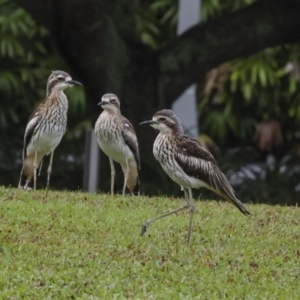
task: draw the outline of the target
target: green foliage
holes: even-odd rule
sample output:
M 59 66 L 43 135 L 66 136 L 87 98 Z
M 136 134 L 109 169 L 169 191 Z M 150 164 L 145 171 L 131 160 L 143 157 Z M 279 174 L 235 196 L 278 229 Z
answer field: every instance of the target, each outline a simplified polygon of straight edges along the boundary
M 209 74 L 206 84 L 206 91 L 200 95 L 201 99 L 199 109 L 201 112 L 202 130 L 207 133 L 224 146 L 228 145 L 228 139 L 233 136 L 240 142 L 250 145 L 256 124 L 262 120 L 267 120 L 272 119 L 279 120 L 283 128 L 285 139 L 289 141 L 295 140 L 295 133 L 299 125 L 300 87 L 295 72 L 288 72 L 286 67 L 288 62 L 297 68 L 297 62 L 300 58 L 300 44 L 290 46 L 279 46 L 267 49 L 247 58 L 240 58 L 219 67 L 214 70 L 218 75 Z
M 299 74 L 300 44 L 293 45 L 282 45 L 266 49 L 248 57 L 236 59 L 219 66 L 209 74 L 205 83 L 200 85 L 199 103 L 199 110 L 201 114 L 201 120 L 202 130 L 213 138 L 218 144 L 226 147 L 237 144 L 252 145 L 252 138 L 256 125 L 262 120 L 274 119 L 279 121 L 283 128 L 283 135 L 288 142 L 295 140 L 295 134 L 298 128 L 300 100 Z M 234 11 L 255 1 L 242 1 L 238 0 L 227 2 L 212 1 L 211 6 L 206 7 L 203 3 L 203 11 L 205 20 L 225 12 Z M 293 70 L 286 70 L 289 63 Z
M 201 22 L 205 22 L 211 18 L 219 16 L 223 14 L 233 12 L 242 8 L 255 2 L 257 0 L 233 0 L 229 1 L 215 0 L 202 0 L 201 3 Z
M 37 103 L 43 100 L 45 96 L 46 82 L 52 70 L 66 67 L 50 42 L 48 31 L 43 27 L 37 25 L 30 16 L 23 9 L 19 8 L 10 0 L 0 0 L 0 6 L 2 14 L 0 16 L 0 61 L 1 65 L 0 76 L 0 93 L 3 100 L 0 104 L 1 113 L 0 118 L 1 128 L 5 128 L 13 123 L 19 123 L 24 120 L 24 115 L 28 117 Z M 83 93 L 78 90 L 75 92 L 69 92 L 73 99 L 69 106 L 73 113 L 83 112 L 85 108 Z
M 35 106 L 37 101 L 42 100 L 45 92 L 45 86 L 40 86 L 44 77 L 46 81 L 45 67 L 47 69 L 47 55 L 45 39 L 47 34 L 46 30 L 37 26 L 29 15 L 23 10 L 15 5 L 12 1 L 4 0 L 0 0 L 0 63 L 1 67 L 0 74 L 0 95 L 1 99 L 0 106 L 0 158 L 1 180 L 10 184 L 13 180 L 12 170 L 16 169 L 17 158 L 21 159 L 21 151 L 26 122 L 28 118 Z
M 160 48 L 164 46 L 172 39 L 176 36 L 177 17 L 178 5 L 178 1 L 170 0 L 156 0 L 142 8 L 139 13 L 137 17 L 137 28 L 143 42 L 149 45 L 153 48 L 156 49 Z
M 201 129 L 222 147 L 235 147 L 235 149 L 221 152 L 217 154 L 217 160 L 223 170 L 229 175 L 233 175 L 240 182 L 234 186 L 239 196 L 245 199 L 250 199 L 255 202 L 262 201 L 269 203 L 280 203 L 282 199 L 291 204 L 295 204 L 299 198 L 299 186 L 300 176 L 298 163 L 299 159 L 299 126 L 300 88 L 296 72 L 287 72 L 287 61 L 297 69 L 300 53 L 300 44 L 291 46 L 280 46 L 265 50 L 247 58 L 238 59 L 218 67 L 219 77 L 215 75 L 213 84 L 209 83 L 210 79 L 207 80 L 206 85 L 210 84 L 209 91 L 201 95 L 202 100 L 198 106 L 201 113 Z M 253 139 L 255 127 L 263 120 L 278 120 L 282 130 L 283 142 L 278 148 L 260 151 L 256 150 L 253 146 Z M 262 135 L 261 139 L 269 139 L 269 134 L 267 130 Z M 250 152 L 244 147 L 253 147 Z
M 299 295 L 298 281 L 299 277 L 299 209 L 295 207 L 256 205 L 246 205 L 253 214 L 249 217 L 245 217 L 229 203 L 204 201 L 197 201 L 191 240 L 190 244 L 186 243 L 189 213 L 178 214 L 158 221 L 150 226 L 144 237 L 140 236 L 141 226 L 145 220 L 165 211 L 179 207 L 183 203 L 177 199 L 161 197 L 152 198 L 142 197 L 111 197 L 104 194 L 93 195 L 76 192 L 50 192 L 46 200 L 44 191 L 38 191 L 35 195 L 14 189 L 7 189 L 0 187 L 0 210 L 1 218 L 0 229 L 1 245 L 0 298 L 5 299 L 25 298 L 30 299 L 185 299 L 285 299 L 288 291 L 288 299 L 298 299 Z
M 14 123 L 19 123 L 22 117 L 17 112 L 19 111 L 28 113 L 29 108 L 33 105 L 33 101 L 42 96 L 39 85 L 40 77 L 43 73 L 42 69 L 38 62 L 44 60 L 47 52 L 43 41 L 47 33 L 45 29 L 37 27 L 30 16 L 24 12 L 21 8 L 17 8 L 11 1 L 5 0 L 0 0 L 1 13 L 0 18 L 0 62 L 1 66 L 0 75 L 0 91 L 1 99 L 0 108 L 1 112 L 0 119 L 1 128 L 5 128 Z
M 43 27 L 36 24 L 29 14 L 17 6 L 10 0 L 0 0 L 0 63 L 1 67 L 0 72 L 0 138 L 0 167 L 1 171 L 0 175 L 2 184 L 10 184 L 17 181 L 21 167 L 20 163 L 23 140 L 23 136 L 28 118 L 39 103 L 44 100 L 47 80 L 52 70 L 59 69 L 69 71 L 65 64 L 62 60 L 50 40 L 48 31 Z M 69 140 L 69 145 L 63 144 L 64 150 L 74 148 L 73 154 L 80 157 L 83 151 L 83 131 L 90 126 L 90 122 L 86 121 L 85 108 L 84 92 L 82 88 L 73 88 L 66 92 L 72 101 L 69 104 L 68 129 L 67 137 Z M 58 149 L 58 158 L 61 158 L 62 164 L 57 164 L 61 169 L 61 171 L 68 169 L 66 165 L 67 157 L 62 157 L 60 152 L 62 149 Z M 77 187 L 78 181 L 74 186 Z M 81 142 L 77 141 L 81 138 Z

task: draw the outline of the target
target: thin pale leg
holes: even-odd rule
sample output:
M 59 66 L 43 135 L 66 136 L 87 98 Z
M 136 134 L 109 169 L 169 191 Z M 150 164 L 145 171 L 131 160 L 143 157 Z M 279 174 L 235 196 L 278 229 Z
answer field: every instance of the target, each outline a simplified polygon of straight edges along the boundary
M 128 178 L 129 170 L 128 162 L 126 159 L 126 166 L 124 174 L 124 182 L 122 195 L 124 198 L 125 194 L 126 186 Z
M 184 192 L 185 199 L 187 203 L 188 205 L 189 203 L 189 189 L 188 189 L 181 187 Z
M 189 204 L 187 203 L 186 205 L 182 207 L 169 212 L 163 214 L 155 218 L 148 220 L 143 224 L 141 234 L 142 236 L 147 230 L 149 225 L 154 222 L 160 219 L 173 214 L 184 210 L 189 209 Z
M 23 166 L 22 168 L 19 181 L 18 188 L 20 189 L 24 188 L 21 186 L 21 182 L 24 168 Z
M 188 191 L 189 203 L 188 201 L 189 205 L 190 215 L 189 228 L 187 241 L 189 244 L 190 240 L 192 224 L 194 213 L 195 208 L 194 204 L 194 200 L 192 194 L 192 190 L 190 189 L 185 189 L 185 195 Z
M 47 173 L 47 178 L 46 193 L 46 197 L 47 197 L 49 186 L 50 181 L 50 177 L 52 170 L 52 166 L 54 151 L 52 151 L 50 155 L 50 159 L 48 168 Z
M 115 195 L 114 194 L 114 186 L 115 174 L 115 170 L 113 160 L 109 158 L 111 171 L 111 196 Z
M 40 163 L 39 167 L 38 178 L 40 176 L 42 168 L 43 162 L 43 158 Z
M 37 159 L 37 151 L 35 151 L 35 156 L 33 165 L 34 171 L 34 191 L 35 193 L 36 189 L 37 173 L 38 166 Z M 26 182 L 26 187 L 28 183 L 29 182 Z

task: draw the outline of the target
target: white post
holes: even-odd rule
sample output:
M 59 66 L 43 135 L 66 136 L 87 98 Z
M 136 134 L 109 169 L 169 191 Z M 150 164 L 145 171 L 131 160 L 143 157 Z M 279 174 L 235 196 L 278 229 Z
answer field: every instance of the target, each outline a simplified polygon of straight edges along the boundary
M 198 139 L 199 132 L 198 127 L 198 113 L 196 97 L 196 87 L 194 83 L 185 91 L 184 91 L 174 103 L 172 109 L 181 121 L 184 129 L 184 133 L 195 138 Z M 199 23 L 200 19 L 200 14 L 201 0 L 179 0 L 178 22 L 177 31 L 178 36 L 191 27 Z
M 97 192 L 98 188 L 99 168 L 99 157 L 100 149 L 93 129 L 86 131 L 85 145 L 84 162 L 84 171 L 83 186 L 83 190 L 92 193 Z

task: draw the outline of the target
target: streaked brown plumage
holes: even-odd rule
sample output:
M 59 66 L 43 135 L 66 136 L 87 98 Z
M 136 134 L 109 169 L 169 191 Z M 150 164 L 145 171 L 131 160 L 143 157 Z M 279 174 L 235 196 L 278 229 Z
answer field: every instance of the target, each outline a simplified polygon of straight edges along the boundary
M 187 203 L 185 206 L 152 219 L 145 222 L 142 229 L 142 234 L 146 231 L 149 224 L 161 218 L 186 209 L 190 209 L 190 222 L 188 236 L 188 241 L 190 240 L 191 228 L 194 209 L 194 204 L 191 189 L 204 187 L 213 191 L 233 204 L 245 215 L 249 215 L 250 213 L 236 196 L 234 191 L 226 177 L 219 168 L 212 154 L 196 140 L 183 135 L 182 128 L 179 120 L 171 110 L 164 109 L 158 112 L 154 115 L 152 120 L 143 122 L 140 124 L 148 124 L 160 131 L 153 145 L 153 153 L 155 157 L 160 163 L 162 167 L 172 180 L 183 187 L 185 196 Z
M 29 189 L 28 185 L 34 177 L 34 190 L 36 190 L 36 173 L 39 166 L 41 168 L 43 156 L 51 154 L 48 170 L 47 183 L 46 189 L 48 191 L 54 151 L 60 142 L 66 130 L 67 120 L 68 100 L 63 91 L 66 88 L 75 85 L 81 85 L 81 83 L 73 80 L 69 74 L 63 71 L 53 71 L 49 77 L 47 82 L 46 99 L 36 109 L 29 118 L 26 128 L 24 137 L 23 156 L 23 167 L 21 173 L 19 184 L 19 188 Z M 23 177 L 25 177 L 25 184 L 22 186 Z
M 124 174 L 123 197 L 125 194 L 126 184 L 131 194 L 139 194 L 139 180 L 140 158 L 137 137 L 133 126 L 128 119 L 121 115 L 120 108 L 120 102 L 117 96 L 109 93 L 104 95 L 101 102 L 97 105 L 101 105 L 104 110 L 100 115 L 95 125 L 95 133 L 97 137 L 99 145 L 103 152 L 109 157 L 111 170 L 111 195 L 114 195 L 114 182 L 115 176 L 114 161 L 118 162 L 121 166 Z

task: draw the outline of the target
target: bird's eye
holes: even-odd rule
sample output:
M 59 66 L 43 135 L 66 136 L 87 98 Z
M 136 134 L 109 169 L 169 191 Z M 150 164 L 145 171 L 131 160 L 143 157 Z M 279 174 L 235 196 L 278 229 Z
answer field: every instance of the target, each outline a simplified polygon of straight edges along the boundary
M 114 99 L 111 99 L 111 103 L 116 103 L 116 99 L 112 98 Z
M 61 76 L 60 76 L 58 77 L 57 78 L 58 81 L 63 81 L 65 79 Z
M 166 118 L 164 117 L 162 117 L 158 120 L 161 122 L 165 122 L 166 120 Z

